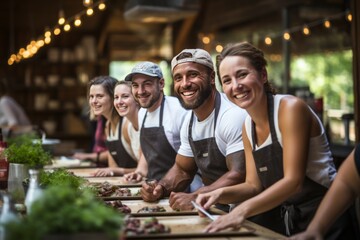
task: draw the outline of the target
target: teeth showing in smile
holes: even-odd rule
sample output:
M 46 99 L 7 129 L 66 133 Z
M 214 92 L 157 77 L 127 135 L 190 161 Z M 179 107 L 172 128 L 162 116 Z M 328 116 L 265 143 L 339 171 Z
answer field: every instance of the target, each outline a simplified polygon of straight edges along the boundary
M 193 92 L 183 92 L 182 95 L 186 96 L 190 96 L 194 95 L 195 91 L 191 91 Z
M 243 94 L 239 94 L 235 95 L 235 98 L 238 99 L 245 98 L 247 95 L 247 93 L 241 93 Z

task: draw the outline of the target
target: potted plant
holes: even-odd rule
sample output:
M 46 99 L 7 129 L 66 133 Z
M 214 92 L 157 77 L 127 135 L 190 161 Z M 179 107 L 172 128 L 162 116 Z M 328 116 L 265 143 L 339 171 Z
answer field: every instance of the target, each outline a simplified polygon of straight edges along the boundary
M 17 239 L 28 240 L 35 240 L 82 239 L 102 239 L 107 240 L 118 239 L 123 225 L 124 216 L 112 208 L 110 208 L 98 199 L 95 196 L 90 190 L 77 190 L 72 187 L 66 186 L 50 186 L 44 190 L 42 197 L 34 202 L 32 206 L 32 211 L 18 222 L 6 223 L 7 235 L 8 240 Z
M 18 202 L 24 200 L 25 193 L 23 189 L 22 182 L 25 178 L 29 177 L 28 168 L 40 168 L 47 164 L 49 164 L 51 160 L 51 156 L 49 152 L 45 150 L 42 146 L 41 141 L 34 141 L 30 138 L 22 137 L 22 141 L 14 141 L 10 143 L 9 147 L 3 150 L 9 164 L 8 191 L 13 195 L 13 199 Z

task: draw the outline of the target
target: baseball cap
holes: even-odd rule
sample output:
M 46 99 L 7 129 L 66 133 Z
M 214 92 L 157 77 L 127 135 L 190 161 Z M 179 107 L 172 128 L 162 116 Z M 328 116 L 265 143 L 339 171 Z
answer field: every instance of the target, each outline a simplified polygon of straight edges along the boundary
M 210 55 L 207 51 L 197 48 L 199 49 L 185 49 L 182 51 L 172 59 L 171 64 L 171 70 L 173 71 L 174 68 L 179 64 L 187 62 L 193 62 L 201 64 L 208 67 L 213 70 L 214 68 L 212 59 Z M 184 55 L 184 58 L 178 59 L 179 55 Z
M 129 74 L 125 77 L 125 81 L 132 81 L 132 79 L 133 75 L 137 74 L 141 74 L 153 77 L 163 78 L 163 75 L 161 70 L 159 66 L 153 62 L 145 61 L 137 64 L 132 70 L 130 74 Z

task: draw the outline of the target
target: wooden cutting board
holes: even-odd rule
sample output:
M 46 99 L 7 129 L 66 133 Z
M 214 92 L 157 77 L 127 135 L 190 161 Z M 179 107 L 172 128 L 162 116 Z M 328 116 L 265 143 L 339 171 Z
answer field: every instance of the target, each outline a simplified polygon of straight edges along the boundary
M 197 215 L 192 216 L 161 216 L 155 217 L 158 219 L 159 223 L 163 224 L 171 229 L 171 233 L 156 234 L 152 234 L 136 236 L 127 236 L 126 239 L 172 239 L 179 238 L 212 237 L 218 237 L 241 236 L 255 236 L 255 229 L 245 227 L 241 228 L 237 231 L 233 230 L 227 230 L 222 232 L 216 233 L 203 233 L 204 228 L 212 221 L 207 218 L 203 218 Z M 150 217 L 138 217 L 142 223 Z
M 127 200 L 125 199 L 121 201 L 121 202 L 126 205 L 131 209 L 131 215 L 136 216 L 163 216 L 184 215 L 197 215 L 197 211 L 196 210 L 182 211 L 176 211 L 171 208 L 169 204 L 169 200 L 167 199 L 163 199 L 157 202 L 149 203 L 151 202 L 146 202 L 142 200 Z M 145 207 L 155 207 L 157 206 L 162 207 L 167 211 L 165 212 L 145 213 L 138 213 L 139 210 Z

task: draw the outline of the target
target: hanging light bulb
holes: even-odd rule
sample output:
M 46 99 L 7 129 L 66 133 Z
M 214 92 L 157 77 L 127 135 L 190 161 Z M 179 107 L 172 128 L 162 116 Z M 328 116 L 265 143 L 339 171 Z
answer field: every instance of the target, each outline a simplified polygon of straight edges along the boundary
M 223 49 L 223 46 L 220 44 L 216 45 L 216 48 L 215 48 L 218 53 L 221 53 Z
M 74 24 L 77 28 L 78 27 L 81 25 L 81 22 L 82 24 L 80 16 L 77 16 L 75 19 Z
M 106 5 L 105 2 L 100 2 L 99 6 L 98 4 L 98 9 L 101 10 L 101 11 L 106 9 Z
M 309 35 L 310 34 L 310 30 L 307 25 L 304 25 L 303 30 L 303 34 L 305 35 Z
M 49 44 L 51 42 L 51 38 L 45 38 L 44 40 L 45 44 Z
M 51 37 L 51 32 L 47 27 L 46 30 L 44 34 L 45 37 Z
M 56 35 L 56 36 L 60 34 L 61 33 L 61 29 L 58 27 L 57 26 L 54 30 L 54 35 Z
M 264 38 L 266 39 L 264 40 L 266 45 L 271 45 L 272 44 L 272 40 L 271 37 L 267 36 L 269 37 Z
M 285 32 L 283 35 L 284 40 L 288 41 L 289 40 L 291 39 L 291 36 L 289 32 Z
M 86 10 L 86 14 L 89 16 L 93 15 L 94 12 L 92 8 L 90 7 Z
M 352 20 L 352 15 L 349 11 L 346 16 L 347 21 L 351 22 Z
M 83 5 L 86 7 L 88 7 L 92 5 L 93 3 L 93 1 L 91 0 L 83 0 Z
M 324 27 L 326 28 L 330 28 L 331 26 L 331 24 L 329 20 L 327 18 L 324 22 Z
M 64 31 L 68 32 L 66 31 L 70 31 L 71 27 L 69 23 L 67 23 L 64 25 L 64 29 L 63 27 Z
M 65 15 L 63 10 L 62 9 L 59 11 L 59 15 L 58 24 L 63 25 L 65 22 Z

